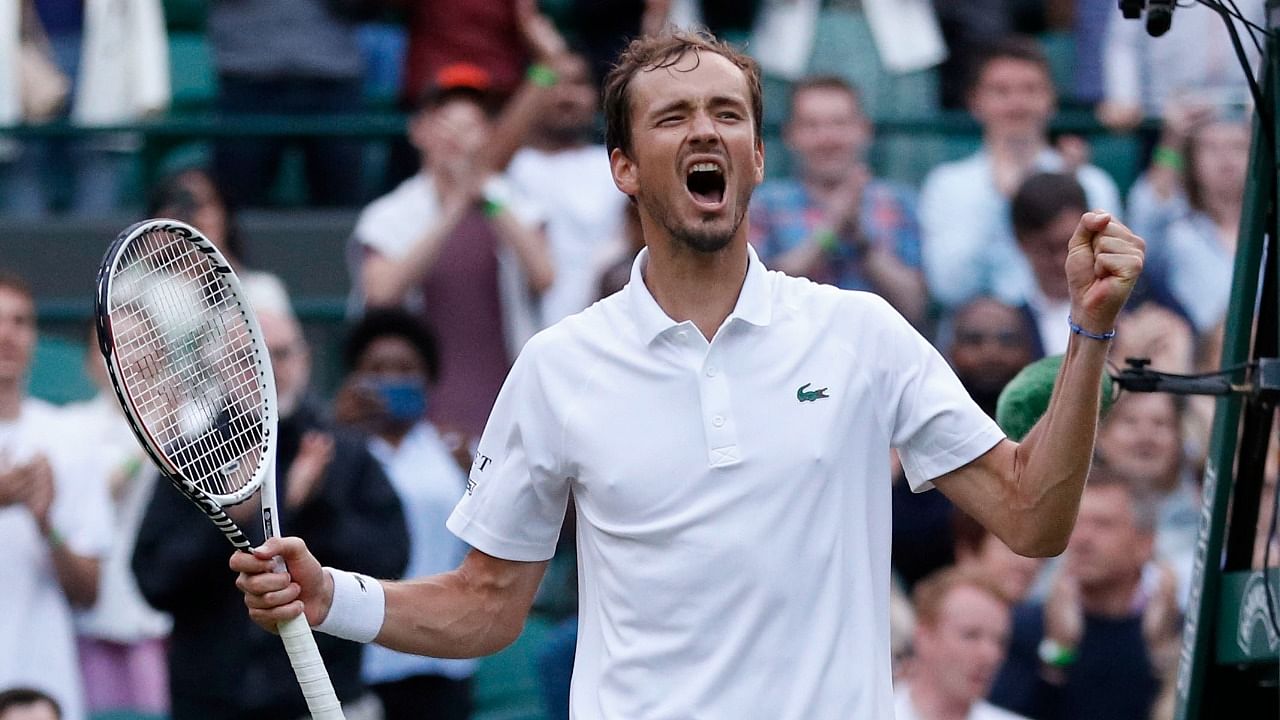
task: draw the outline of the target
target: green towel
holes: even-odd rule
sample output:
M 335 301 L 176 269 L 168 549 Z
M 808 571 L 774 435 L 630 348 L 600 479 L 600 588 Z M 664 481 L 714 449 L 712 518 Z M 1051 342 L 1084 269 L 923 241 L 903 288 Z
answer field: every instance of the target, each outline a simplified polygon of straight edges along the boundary
M 1063 359 L 1062 354 L 1043 358 L 1026 366 L 1006 385 L 998 400 L 996 418 L 998 424 L 1011 440 L 1021 441 L 1047 409 L 1050 397 Z M 1117 386 L 1105 372 L 1101 380 L 1102 397 L 1100 415 L 1104 417 L 1116 399 Z

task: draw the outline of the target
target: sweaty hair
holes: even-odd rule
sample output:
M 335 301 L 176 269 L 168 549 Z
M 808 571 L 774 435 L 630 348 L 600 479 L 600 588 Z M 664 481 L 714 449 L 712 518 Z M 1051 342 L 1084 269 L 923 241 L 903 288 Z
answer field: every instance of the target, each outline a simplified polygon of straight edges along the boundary
M 988 66 L 996 60 L 1015 60 L 1036 64 L 1052 82 L 1053 73 L 1048 58 L 1039 42 L 1033 38 L 1021 35 L 1011 35 L 986 45 L 985 49 L 970 61 L 965 87 L 967 93 L 972 93 L 977 87 Z
M 677 30 L 669 33 L 635 39 L 623 50 L 614 66 L 605 79 L 603 105 L 605 117 L 606 147 L 611 154 L 614 149 L 621 149 L 624 154 L 630 155 L 632 149 L 631 124 L 631 82 L 639 72 L 671 68 L 691 52 L 700 63 L 701 52 L 717 54 L 727 59 L 740 69 L 746 77 L 753 123 L 757 142 L 763 143 L 762 124 L 763 102 L 759 67 L 755 60 L 708 33 Z
M 916 584 L 912 594 L 912 599 L 918 625 L 935 628 L 941 616 L 941 607 L 952 591 L 960 587 L 972 587 L 988 595 L 1006 607 L 1010 606 L 1010 600 L 996 581 L 985 574 L 972 569 L 950 566 L 934 572 Z
M 1015 235 L 1020 236 L 1027 232 L 1033 232 L 1046 228 L 1063 212 L 1069 210 L 1083 214 L 1088 208 L 1086 194 L 1079 182 L 1071 175 L 1059 173 L 1039 173 L 1029 177 L 1020 185 L 1011 202 L 1011 218 Z
M 58 703 L 50 696 L 43 692 L 30 688 L 22 687 L 6 690 L 0 693 L 0 716 L 6 714 L 8 710 L 33 705 L 42 702 L 48 702 L 54 710 L 55 717 L 62 718 L 61 708 Z
M 361 356 L 374 341 L 384 337 L 397 337 L 406 341 L 418 352 L 426 368 L 428 380 L 434 381 L 438 378 L 440 362 L 436 340 L 426 326 L 413 315 L 403 310 L 394 308 L 369 310 L 348 332 L 342 351 L 343 364 L 348 373 L 354 370 Z

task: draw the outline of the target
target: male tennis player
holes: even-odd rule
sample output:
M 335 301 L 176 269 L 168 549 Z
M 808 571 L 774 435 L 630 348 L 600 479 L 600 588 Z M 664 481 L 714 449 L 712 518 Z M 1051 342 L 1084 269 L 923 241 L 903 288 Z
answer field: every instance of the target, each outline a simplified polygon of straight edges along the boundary
M 437 657 L 480 655 L 497 651 L 517 637 L 553 548 L 571 491 L 577 506 L 580 571 L 580 632 L 571 702 L 576 718 L 758 718 L 771 720 L 893 717 L 889 641 L 890 447 L 898 448 L 910 484 L 921 491 L 933 484 L 1022 554 L 1049 555 L 1062 551 L 1072 527 L 1092 451 L 1107 336 L 1141 269 L 1144 242 L 1104 213 L 1086 213 L 1073 236 L 1068 260 L 1074 332 L 1048 413 L 1020 445 L 1008 440 L 969 398 L 940 355 L 881 299 L 767 271 L 748 247 L 744 216 L 764 172 L 759 75 L 754 62 L 713 39 L 681 33 L 633 42 L 606 83 L 607 138 L 614 183 L 637 203 L 646 242 L 627 288 L 534 337 L 520 355 L 492 411 L 463 497 L 447 525 L 474 548 L 458 570 L 422 580 L 385 584 L 319 565 L 297 539 L 276 540 L 231 562 L 254 620 L 267 627 L 302 612 L 322 631 Z M 271 573 L 269 557 L 283 554 L 291 574 Z

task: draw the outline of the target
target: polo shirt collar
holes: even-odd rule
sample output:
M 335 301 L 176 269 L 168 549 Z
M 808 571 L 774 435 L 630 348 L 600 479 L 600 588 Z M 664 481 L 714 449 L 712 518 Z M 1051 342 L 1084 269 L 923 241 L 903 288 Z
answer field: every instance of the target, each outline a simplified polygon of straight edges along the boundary
M 649 343 L 666 331 L 682 324 L 669 317 L 652 296 L 643 279 L 643 273 L 648 261 L 648 247 L 639 252 L 633 264 L 627 290 L 629 310 L 645 342 Z M 726 320 L 726 324 L 736 318 L 760 327 L 769 325 L 772 315 L 772 290 L 767 271 L 753 247 L 747 245 L 748 267 L 744 282 L 734 309 Z

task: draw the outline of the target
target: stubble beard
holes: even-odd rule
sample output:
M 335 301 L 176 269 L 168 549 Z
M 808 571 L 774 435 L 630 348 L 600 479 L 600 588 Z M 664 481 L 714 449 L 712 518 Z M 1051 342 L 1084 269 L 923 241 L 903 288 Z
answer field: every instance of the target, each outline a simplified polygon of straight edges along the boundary
M 719 218 L 708 220 L 696 219 L 690 223 L 681 224 L 671 207 L 671 203 L 658 200 L 643 192 L 639 193 L 638 200 L 650 214 L 677 243 L 699 254 L 714 254 L 726 248 L 731 242 L 745 218 L 752 192 L 750 188 L 744 193 L 739 193 L 728 227 L 724 227 L 724 221 Z

